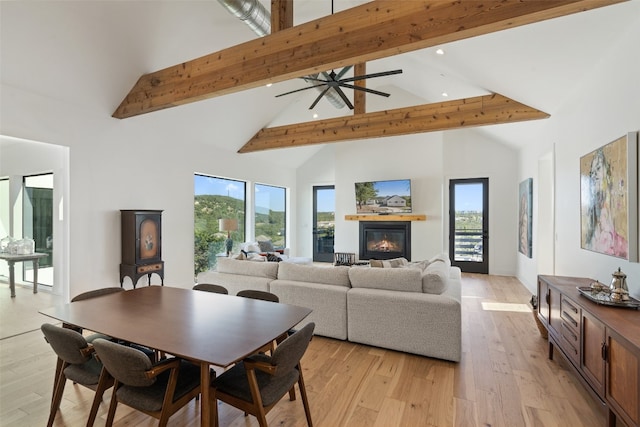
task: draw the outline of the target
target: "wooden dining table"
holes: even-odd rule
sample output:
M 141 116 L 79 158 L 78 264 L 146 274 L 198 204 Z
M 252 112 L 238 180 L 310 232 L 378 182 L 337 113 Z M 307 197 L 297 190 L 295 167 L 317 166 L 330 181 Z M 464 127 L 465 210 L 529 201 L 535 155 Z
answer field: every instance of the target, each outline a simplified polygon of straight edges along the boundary
M 126 341 L 138 344 L 192 361 L 201 366 L 201 426 L 213 425 L 209 403 L 210 366 L 227 367 L 254 353 L 293 327 L 310 314 L 312 310 L 303 307 L 167 286 L 151 286 L 65 304 L 41 310 L 41 314 L 61 321 L 65 324 L 80 327 Z

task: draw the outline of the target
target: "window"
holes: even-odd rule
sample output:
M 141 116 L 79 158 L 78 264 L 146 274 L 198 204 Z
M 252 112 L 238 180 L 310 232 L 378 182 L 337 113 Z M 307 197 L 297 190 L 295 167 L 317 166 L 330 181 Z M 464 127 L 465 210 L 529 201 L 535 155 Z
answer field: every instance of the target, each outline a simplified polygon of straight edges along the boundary
M 215 267 L 218 255 L 226 255 L 225 241 L 229 235 L 233 243 L 234 250 L 245 240 L 246 192 L 246 182 L 204 175 L 194 174 L 194 252 L 195 274 Z M 219 219 L 235 219 L 238 225 L 237 230 L 225 232 L 219 230 Z
M 257 241 L 271 241 L 275 249 L 282 249 L 286 247 L 286 190 L 285 188 L 259 184 L 255 184 L 255 235 Z
M 24 177 L 23 218 L 23 237 L 33 239 L 35 243 L 35 251 L 49 255 L 39 260 L 39 282 L 44 285 L 53 286 L 53 195 L 54 180 L 52 173 Z M 33 281 L 33 268 L 31 263 L 23 263 L 23 281 Z

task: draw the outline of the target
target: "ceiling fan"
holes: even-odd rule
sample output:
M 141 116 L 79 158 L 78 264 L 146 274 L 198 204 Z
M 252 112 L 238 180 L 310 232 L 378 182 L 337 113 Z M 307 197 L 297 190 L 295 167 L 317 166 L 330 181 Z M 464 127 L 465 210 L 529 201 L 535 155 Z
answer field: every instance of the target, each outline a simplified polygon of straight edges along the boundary
M 313 109 L 324 95 L 332 88 L 352 111 L 354 107 L 341 88 L 349 88 L 354 90 L 358 90 L 386 97 L 390 97 L 390 94 L 364 87 L 356 86 L 349 83 L 360 80 L 403 73 L 401 69 L 363 75 L 343 79 L 344 74 L 352 68 L 352 65 L 344 68 L 338 74 L 334 71 L 321 73 L 324 79 L 317 77 L 310 76 L 300 77 L 306 81 L 318 82 L 318 84 L 276 95 L 278 97 L 287 95 L 309 89 L 326 86 L 312 104 L 309 109 Z

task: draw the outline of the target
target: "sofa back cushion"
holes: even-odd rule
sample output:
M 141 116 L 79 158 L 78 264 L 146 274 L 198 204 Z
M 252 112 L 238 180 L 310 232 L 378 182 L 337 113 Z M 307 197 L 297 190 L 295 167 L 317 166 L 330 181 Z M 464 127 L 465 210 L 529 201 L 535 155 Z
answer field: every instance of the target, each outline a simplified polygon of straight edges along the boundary
M 422 293 L 422 270 L 411 268 L 380 268 L 352 267 L 349 271 L 349 277 L 352 288 L 367 288 Z
M 244 260 L 238 260 L 230 258 L 219 258 L 217 261 L 217 266 L 216 270 L 221 273 L 227 273 L 248 276 L 262 277 L 272 279 L 276 279 L 278 275 L 278 269 L 279 263 L 273 262 L 255 262 Z
M 350 283 L 348 273 L 350 267 L 344 266 L 340 266 L 324 267 L 283 262 L 279 264 L 278 275 L 278 279 L 285 280 L 334 285 L 339 286 L 350 287 Z
M 450 272 L 450 262 L 448 263 L 442 260 L 438 260 L 430 263 L 425 269 L 422 275 L 422 289 L 423 293 L 440 294 L 447 288 Z

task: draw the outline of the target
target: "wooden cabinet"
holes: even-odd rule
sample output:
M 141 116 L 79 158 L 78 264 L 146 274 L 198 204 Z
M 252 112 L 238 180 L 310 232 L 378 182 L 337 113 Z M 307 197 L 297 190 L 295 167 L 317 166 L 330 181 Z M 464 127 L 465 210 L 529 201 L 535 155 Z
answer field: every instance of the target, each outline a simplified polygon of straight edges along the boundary
M 121 210 L 121 243 L 122 261 L 120 265 L 120 283 L 122 288 L 125 277 L 130 277 L 135 288 L 140 277 L 147 275 L 149 285 L 151 281 L 151 277 L 155 272 L 159 276 L 163 285 L 164 273 L 164 264 L 162 257 L 161 210 Z
M 629 426 L 640 426 L 640 311 L 631 309 L 599 305 L 580 295 L 576 287 L 589 286 L 593 279 L 552 276 L 538 276 L 538 317 L 549 332 L 549 358 L 553 359 L 554 347 L 566 359 L 586 385 L 609 409 L 609 426 L 615 426 L 618 418 Z

